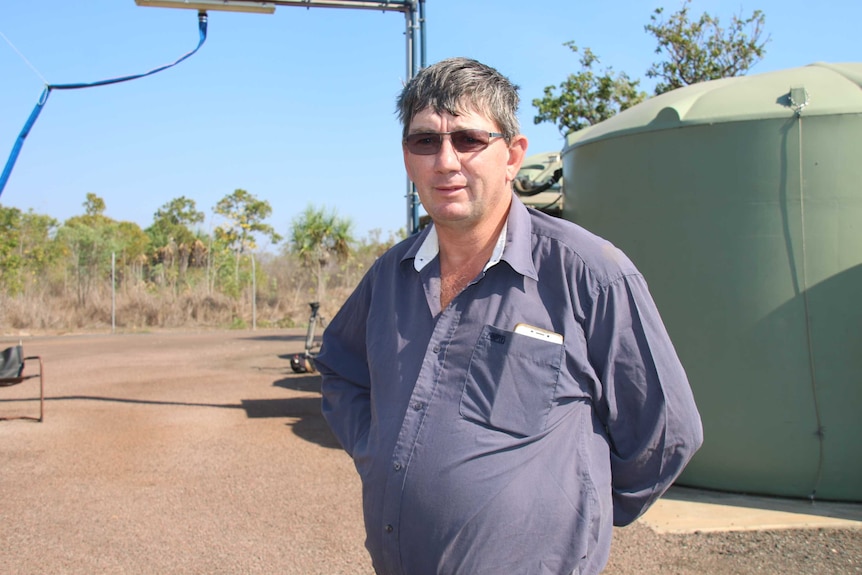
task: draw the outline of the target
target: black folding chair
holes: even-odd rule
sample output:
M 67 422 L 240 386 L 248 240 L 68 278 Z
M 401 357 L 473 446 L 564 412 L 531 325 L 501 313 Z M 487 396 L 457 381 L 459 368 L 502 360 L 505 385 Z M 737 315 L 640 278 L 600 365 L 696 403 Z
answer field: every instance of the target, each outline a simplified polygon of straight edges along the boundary
M 0 419 L 27 419 L 42 422 L 44 413 L 44 392 L 43 369 L 41 357 L 37 356 L 24 357 L 23 346 L 19 345 L 7 348 L 0 353 L 0 387 L 10 387 L 24 382 L 28 380 L 38 378 L 40 391 L 39 399 L 40 403 L 39 417 L 24 416 L 18 417 L 0 417 Z M 37 360 L 39 364 L 38 373 L 25 374 L 25 363 L 29 360 Z

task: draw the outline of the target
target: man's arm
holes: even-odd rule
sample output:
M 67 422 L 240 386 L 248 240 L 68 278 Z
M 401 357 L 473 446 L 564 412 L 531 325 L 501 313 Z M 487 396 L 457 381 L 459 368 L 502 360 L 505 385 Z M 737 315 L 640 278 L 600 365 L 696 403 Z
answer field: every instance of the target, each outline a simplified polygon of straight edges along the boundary
M 366 351 L 366 321 L 368 305 L 368 282 L 366 277 L 329 324 L 324 333 L 321 351 L 315 359 L 315 364 L 322 377 L 322 414 L 338 440 L 347 453 L 353 457 L 358 444 L 366 439 L 371 420 L 370 395 L 370 379 Z
M 681 472 L 703 441 L 701 422 L 685 372 L 678 358 L 642 276 L 628 275 L 617 280 L 601 291 L 594 302 L 588 338 L 590 358 L 601 380 L 601 393 L 596 407 L 610 437 L 615 526 L 632 522 L 663 494 Z

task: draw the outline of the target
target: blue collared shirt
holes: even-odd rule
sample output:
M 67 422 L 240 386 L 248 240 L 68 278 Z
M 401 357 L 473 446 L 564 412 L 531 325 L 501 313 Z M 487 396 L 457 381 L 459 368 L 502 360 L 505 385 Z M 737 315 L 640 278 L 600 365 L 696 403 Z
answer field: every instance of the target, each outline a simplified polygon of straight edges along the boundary
M 316 364 L 323 377 L 323 414 L 343 447 L 353 459 L 362 481 L 367 544 L 376 572 L 387 575 L 596 574 L 608 559 L 613 524 L 624 525 L 634 520 L 669 487 L 702 442 L 701 423 L 687 379 L 640 273 L 619 249 L 574 224 L 530 210 L 514 197 L 501 245 L 488 267 L 443 310 L 440 306 L 440 268 L 431 227 L 395 246 L 375 263 L 325 331 Z M 562 335 L 562 345 L 514 332 L 520 322 Z

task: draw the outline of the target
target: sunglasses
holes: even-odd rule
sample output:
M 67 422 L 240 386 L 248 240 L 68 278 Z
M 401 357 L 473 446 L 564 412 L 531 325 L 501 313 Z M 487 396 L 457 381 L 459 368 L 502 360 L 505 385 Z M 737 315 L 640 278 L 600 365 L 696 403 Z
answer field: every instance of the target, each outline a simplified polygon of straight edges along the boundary
M 435 133 L 417 133 L 406 136 L 402 142 L 410 153 L 418 155 L 435 155 L 441 150 L 444 136 L 448 135 L 455 150 L 460 153 L 469 153 L 481 151 L 488 147 L 491 138 L 504 137 L 502 133 L 491 132 L 475 129 L 466 129 L 449 132 Z

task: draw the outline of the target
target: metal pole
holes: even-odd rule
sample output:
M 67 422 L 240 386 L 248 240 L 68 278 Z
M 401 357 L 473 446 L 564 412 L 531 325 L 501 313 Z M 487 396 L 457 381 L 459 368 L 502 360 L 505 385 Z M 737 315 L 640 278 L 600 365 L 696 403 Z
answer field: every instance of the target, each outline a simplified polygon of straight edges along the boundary
M 111 267 L 112 271 L 111 278 L 112 276 L 112 314 L 111 312 L 112 320 L 112 334 L 115 333 L 115 328 L 116 324 L 115 320 L 116 310 L 116 293 L 115 270 L 115 252 L 112 252 L 112 263 Z
M 405 4 L 406 34 L 406 46 L 407 80 L 411 80 L 425 64 L 424 4 L 424 0 L 420 0 L 417 12 L 417 2 L 414 0 Z M 408 178 L 407 185 L 407 215 L 408 233 L 413 234 L 419 232 L 419 201 L 415 186 Z
M 419 15 L 420 37 L 421 44 L 420 63 L 420 69 L 421 69 L 427 66 L 426 50 L 425 5 L 425 0 L 419 0 Z
M 414 74 L 426 66 L 426 38 L 424 9 L 425 5 L 425 0 L 419 0 L 419 5 L 418 26 L 416 26 L 414 21 L 414 33 L 418 33 L 420 46 L 419 53 L 419 63 L 417 68 L 415 63 L 416 55 L 414 46 Z M 411 192 L 410 196 L 411 200 L 411 224 L 413 233 L 418 233 L 419 229 L 419 209 L 420 201 L 416 190 L 415 185 L 411 184 Z
M 407 81 L 413 78 L 414 73 L 413 68 L 413 53 L 412 8 L 409 7 L 405 12 L 405 52 L 406 74 Z M 408 236 L 417 232 L 418 228 L 415 221 L 415 187 L 408 177 L 406 179 L 406 208 L 407 230 Z
M 255 259 L 253 254 L 251 254 L 252 268 L 252 330 L 255 331 L 256 329 L 256 272 Z

